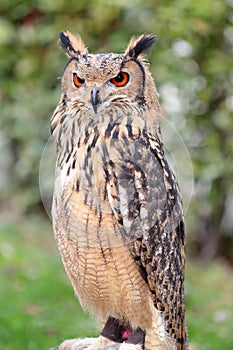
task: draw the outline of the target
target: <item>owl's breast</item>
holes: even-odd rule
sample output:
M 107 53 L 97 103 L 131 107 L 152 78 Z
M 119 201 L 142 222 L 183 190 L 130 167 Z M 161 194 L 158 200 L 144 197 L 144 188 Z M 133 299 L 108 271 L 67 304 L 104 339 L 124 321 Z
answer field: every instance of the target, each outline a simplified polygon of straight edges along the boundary
M 67 147 L 58 155 L 57 168 L 54 190 L 53 209 L 53 222 L 58 221 L 63 232 L 66 236 L 75 240 L 80 244 L 87 246 L 91 246 L 102 245 L 103 247 L 116 246 L 122 243 L 119 233 L 119 227 L 116 216 L 113 212 L 108 195 L 108 181 L 106 171 L 107 164 L 112 163 L 118 164 L 122 158 L 122 148 L 117 148 L 119 138 L 113 139 L 109 136 L 109 131 L 114 132 L 117 126 L 119 135 L 119 126 L 114 124 L 111 128 L 107 125 L 95 129 L 85 135 L 78 140 L 71 150 Z M 62 159 L 62 162 L 58 162 Z
M 53 208 L 53 222 L 59 231 L 68 238 L 73 240 L 81 246 L 88 247 L 101 247 L 106 248 L 121 245 L 122 241 L 118 230 L 116 220 L 108 203 L 97 203 L 100 205 L 92 204 L 85 199 L 85 195 L 80 191 L 69 191 L 66 189 L 59 195 L 54 195 Z
M 68 238 L 78 243 L 79 246 L 88 247 L 98 247 L 99 249 L 122 245 L 122 240 L 119 233 L 118 224 L 110 206 L 106 193 L 104 176 L 101 163 L 90 176 L 91 171 L 89 167 L 85 167 L 81 164 L 76 164 L 76 168 L 70 171 L 70 176 L 65 175 L 66 169 L 58 173 L 55 183 L 52 212 L 53 219 L 53 223 L 56 228 L 55 235 L 57 231 Z
M 60 251 L 64 266 L 73 286 L 82 307 L 97 316 L 104 322 L 110 316 L 120 319 L 133 327 L 143 326 L 144 329 L 150 325 L 153 305 L 148 286 L 145 282 L 138 270 L 126 245 L 111 247 L 105 247 L 101 246 L 89 247 L 82 245 L 66 236 L 61 233 L 57 232 L 56 237 L 57 243 Z

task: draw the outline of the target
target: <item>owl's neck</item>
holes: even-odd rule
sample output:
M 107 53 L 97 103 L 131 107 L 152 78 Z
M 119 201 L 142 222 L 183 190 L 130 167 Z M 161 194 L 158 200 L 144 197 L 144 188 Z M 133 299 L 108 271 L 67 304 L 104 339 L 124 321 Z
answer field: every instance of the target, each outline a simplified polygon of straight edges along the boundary
M 159 129 L 159 118 L 155 111 L 146 111 L 144 107 L 143 111 L 133 106 L 126 106 L 122 104 L 115 105 L 107 110 L 98 112 L 95 115 L 94 111 L 86 110 L 74 110 L 74 112 L 67 112 L 67 109 L 58 107 L 55 111 L 51 121 L 51 129 L 56 141 L 57 149 L 57 154 L 60 164 L 72 153 L 74 149 L 87 142 L 87 139 L 98 130 L 98 134 L 104 138 L 110 136 L 115 137 L 114 132 L 118 128 L 114 128 L 118 125 L 122 125 L 122 130 L 127 129 L 136 129 L 158 135 Z M 119 137 L 124 137 L 124 135 L 119 135 Z

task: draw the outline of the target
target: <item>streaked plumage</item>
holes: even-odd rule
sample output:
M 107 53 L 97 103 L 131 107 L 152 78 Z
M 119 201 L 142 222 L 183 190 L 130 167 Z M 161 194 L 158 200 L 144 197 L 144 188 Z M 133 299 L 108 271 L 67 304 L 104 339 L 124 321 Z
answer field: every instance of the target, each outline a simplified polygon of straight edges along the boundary
M 106 323 L 99 341 L 90 348 L 97 348 L 106 337 L 116 341 L 137 344 L 145 341 L 145 350 L 160 349 L 187 349 L 187 340 L 184 317 L 184 254 L 185 240 L 182 207 L 179 189 L 175 178 L 165 158 L 159 124 L 159 108 L 158 95 L 151 75 L 147 67 L 148 61 L 144 59 L 144 54 L 153 44 L 156 38 L 152 35 L 143 35 L 137 39 L 133 38 L 124 54 L 89 54 L 80 37 L 76 37 L 66 31 L 60 34 L 61 45 L 70 58 L 62 78 L 62 92 L 60 101 L 51 119 L 51 129 L 56 141 L 57 149 L 57 158 L 53 205 L 53 226 L 57 243 L 65 268 L 80 302 L 83 307 L 98 317 L 102 323 Z M 110 335 L 110 329 L 113 325 L 115 337 Z M 121 347 L 128 346 L 124 343 Z

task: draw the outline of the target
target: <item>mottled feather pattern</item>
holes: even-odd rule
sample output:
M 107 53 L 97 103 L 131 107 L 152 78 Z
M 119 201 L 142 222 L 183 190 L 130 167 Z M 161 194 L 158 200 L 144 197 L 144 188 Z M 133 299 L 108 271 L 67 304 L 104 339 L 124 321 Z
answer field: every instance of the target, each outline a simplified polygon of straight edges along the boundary
M 155 41 L 154 35 L 144 35 L 137 39 L 132 39 L 124 54 L 89 54 L 80 37 L 76 38 L 67 31 L 60 34 L 62 46 L 70 57 L 62 79 L 62 92 L 60 100 L 51 120 L 51 130 L 56 140 L 57 152 L 56 174 L 53 204 L 53 223 L 56 240 L 66 271 L 82 306 L 106 323 L 103 334 L 108 334 L 108 325 L 114 320 L 121 330 L 133 332 L 130 342 L 142 337 L 146 350 L 158 349 L 183 350 L 188 348 L 184 317 L 184 258 L 185 240 L 181 197 L 178 185 L 165 157 L 159 125 L 159 107 L 158 96 L 152 77 L 144 63 L 143 55 Z M 128 73 L 129 81 L 121 87 L 114 86 L 111 79 L 116 76 L 119 82 L 121 71 Z M 72 82 L 74 71 L 84 83 L 78 89 Z M 98 104 L 93 108 L 93 90 L 98 96 Z

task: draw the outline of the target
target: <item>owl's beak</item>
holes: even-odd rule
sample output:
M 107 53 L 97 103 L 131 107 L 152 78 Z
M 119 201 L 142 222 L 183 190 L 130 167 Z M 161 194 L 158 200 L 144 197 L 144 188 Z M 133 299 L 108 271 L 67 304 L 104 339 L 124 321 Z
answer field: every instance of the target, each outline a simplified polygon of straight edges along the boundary
M 99 95 L 98 97 L 99 89 L 95 86 L 97 85 L 94 85 L 92 90 L 91 93 L 91 101 L 95 114 L 97 113 L 97 105 L 98 105 L 100 101 L 99 100 Z

